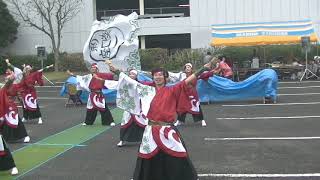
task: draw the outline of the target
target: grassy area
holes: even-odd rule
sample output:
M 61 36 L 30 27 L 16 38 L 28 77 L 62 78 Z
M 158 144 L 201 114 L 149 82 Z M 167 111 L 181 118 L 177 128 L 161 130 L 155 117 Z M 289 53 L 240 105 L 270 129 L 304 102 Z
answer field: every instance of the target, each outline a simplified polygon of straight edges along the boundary
M 44 74 L 43 75 L 51 81 L 54 82 L 63 82 L 70 76 L 65 72 L 44 72 Z M 4 75 L 0 75 L 0 86 L 1 88 L 3 81 L 4 83 Z M 87 71 L 86 73 L 80 72 L 74 72 L 74 74 L 78 75 L 82 75 L 88 73 Z M 44 77 L 43 79 L 46 81 Z
M 65 72 L 44 72 L 44 76 L 50 80 L 51 81 L 58 81 L 63 82 L 70 76 Z
M 70 76 L 65 72 L 44 72 L 44 76 L 50 80 L 50 81 L 57 82 L 63 82 Z M 76 75 L 83 75 L 89 73 L 87 72 L 72 72 Z M 45 78 L 44 79 L 45 81 Z

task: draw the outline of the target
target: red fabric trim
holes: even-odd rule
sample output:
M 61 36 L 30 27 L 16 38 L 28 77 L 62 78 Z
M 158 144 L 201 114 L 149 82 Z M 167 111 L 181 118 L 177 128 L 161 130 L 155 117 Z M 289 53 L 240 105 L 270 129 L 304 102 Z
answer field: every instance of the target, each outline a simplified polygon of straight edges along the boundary
M 185 152 L 177 152 L 170 149 L 165 146 L 162 142 L 160 138 L 160 130 L 161 126 L 152 126 L 152 134 L 155 141 L 158 146 L 162 150 L 166 153 L 172 156 L 177 157 L 187 157 L 187 153 Z M 176 135 L 180 138 L 178 134 Z
M 19 126 L 17 125 L 12 124 L 8 121 L 6 121 L 6 123 L 9 127 L 13 128 L 17 128 Z M 19 122 L 18 121 L 18 123 L 19 123 Z
M 138 126 L 142 128 L 145 128 L 147 126 L 145 125 L 140 123 L 135 117 L 134 115 L 133 118 L 134 121 L 137 125 Z
M 138 155 L 138 157 L 145 159 L 149 159 L 156 155 L 159 151 L 160 149 L 157 147 L 154 151 L 148 154 L 143 154 L 139 152 Z
M 214 75 L 212 71 L 207 71 L 209 72 L 202 73 L 199 77 L 199 79 L 202 79 L 206 81 L 211 77 Z
M 9 110 L 9 100 L 7 94 L 6 89 L 0 89 L 0 117 L 3 117 Z
M 134 116 L 130 115 L 130 118 L 127 124 L 121 125 L 121 127 L 119 128 L 125 129 L 129 127 L 133 122 L 133 117 Z
M 5 156 L 7 153 L 4 151 L 0 151 L 0 156 Z
M 105 98 L 105 96 L 104 95 L 99 93 L 91 92 L 89 96 L 89 97 L 91 101 L 92 106 L 93 104 L 93 109 L 91 110 L 106 111 L 106 110 L 107 109 L 96 106 L 96 103 L 95 105 L 93 99 L 94 95 L 97 95 L 98 98 L 106 101 Z M 106 104 L 105 105 L 106 107 Z

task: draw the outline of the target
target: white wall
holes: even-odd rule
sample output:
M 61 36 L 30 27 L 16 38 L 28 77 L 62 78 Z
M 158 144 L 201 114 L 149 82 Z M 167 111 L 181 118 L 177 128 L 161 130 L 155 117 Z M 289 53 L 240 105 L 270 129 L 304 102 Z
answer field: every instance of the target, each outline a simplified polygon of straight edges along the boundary
M 80 13 L 69 22 L 66 25 L 63 30 L 61 48 L 61 52 L 82 52 L 83 46 L 89 35 L 91 27 L 92 22 L 96 19 L 95 0 L 85 0 L 82 8 Z M 33 28 L 27 26 L 22 22 L 20 20 L 20 26 L 18 30 L 18 36 L 17 34 L 18 39 L 5 50 L 11 54 L 23 55 L 28 54 L 36 54 L 35 45 L 44 45 L 47 47 L 47 51 L 50 52 L 52 47 L 50 42 L 49 37 L 40 31 Z
M 150 35 L 169 34 L 178 34 L 191 33 L 191 30 L 190 17 L 177 17 L 173 18 L 168 18 L 148 19 L 140 19 L 139 22 L 140 27 L 141 25 L 141 31 L 140 29 L 139 35 Z

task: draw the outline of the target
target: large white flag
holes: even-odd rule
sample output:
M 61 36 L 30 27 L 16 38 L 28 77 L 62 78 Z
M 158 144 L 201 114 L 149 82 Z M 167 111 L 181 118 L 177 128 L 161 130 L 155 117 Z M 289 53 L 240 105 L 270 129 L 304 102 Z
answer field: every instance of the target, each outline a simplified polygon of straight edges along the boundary
M 113 64 L 118 68 L 124 71 L 126 71 L 131 68 L 134 68 L 141 71 L 140 59 L 138 50 L 139 46 L 139 42 L 137 34 L 139 27 L 137 19 L 138 19 L 138 15 L 134 12 L 128 16 L 118 15 L 110 17 L 106 20 L 100 21 L 94 21 L 92 26 L 90 35 L 84 47 L 83 53 L 85 62 L 89 68 L 91 63 L 97 63 L 99 68 L 100 72 L 109 72 L 109 67 L 103 62 L 107 59 L 110 59 Z

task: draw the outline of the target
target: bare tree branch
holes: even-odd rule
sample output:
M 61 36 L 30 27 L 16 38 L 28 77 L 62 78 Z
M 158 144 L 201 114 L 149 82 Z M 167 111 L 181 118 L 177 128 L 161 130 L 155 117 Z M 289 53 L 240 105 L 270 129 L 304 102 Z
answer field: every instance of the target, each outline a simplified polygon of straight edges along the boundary
M 83 0 L 7 0 L 14 6 L 15 11 L 12 13 L 19 17 L 28 25 L 42 32 L 48 36 L 51 40 L 53 52 L 55 54 L 56 68 L 59 60 L 59 54 L 61 42 L 62 35 L 62 31 L 65 25 L 73 18 L 78 14 L 82 7 Z

